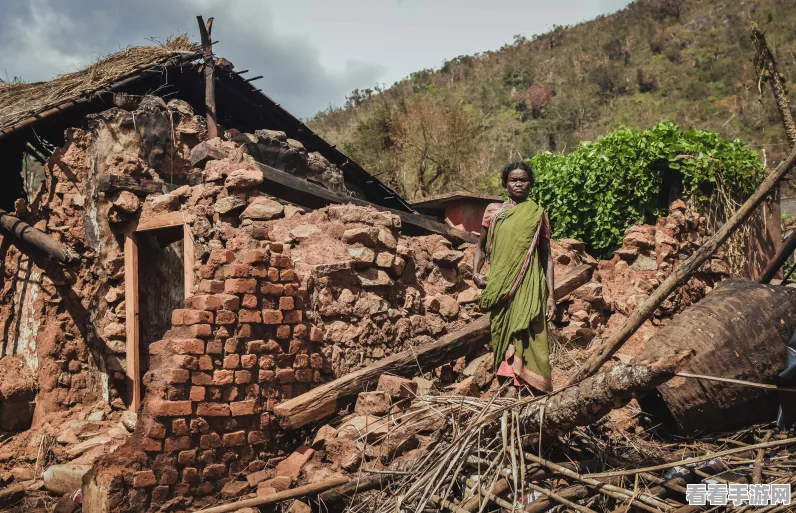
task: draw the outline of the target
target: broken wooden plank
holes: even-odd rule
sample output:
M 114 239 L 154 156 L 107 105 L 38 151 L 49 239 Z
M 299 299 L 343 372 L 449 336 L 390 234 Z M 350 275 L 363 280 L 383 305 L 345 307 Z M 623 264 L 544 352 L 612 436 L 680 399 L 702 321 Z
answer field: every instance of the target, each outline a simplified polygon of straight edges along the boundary
M 208 139 L 212 139 L 218 137 L 218 128 L 216 118 L 215 83 L 214 77 L 215 65 L 215 60 L 213 55 L 211 34 L 214 17 L 209 17 L 206 24 L 201 16 L 197 16 L 200 34 L 200 38 L 204 63 L 205 101 L 206 119 Z
M 469 353 L 477 346 L 491 341 L 489 315 L 484 315 L 463 328 L 448 334 L 432 344 L 424 345 L 401 352 L 325 384 L 276 406 L 274 412 L 278 418 L 281 426 L 286 429 L 294 429 L 336 413 L 345 402 L 377 381 L 382 374 L 391 374 L 408 377 L 421 374 Z M 562 277 L 561 281 L 567 288 L 577 281 L 583 281 L 585 275 L 579 266 Z M 559 298 L 561 289 L 558 284 L 555 289 L 555 295 Z
M 597 372 L 602 365 L 622 346 L 667 298 L 673 292 L 702 266 L 718 249 L 750 216 L 772 191 L 783 177 L 796 165 L 796 149 L 793 149 L 785 160 L 770 173 L 759 187 L 724 225 L 719 229 L 690 257 L 679 265 L 643 303 L 639 305 L 628 319 L 606 339 L 599 343 L 598 348 L 582 368 L 571 377 L 569 383 L 573 384 Z
M 138 221 L 133 230 L 137 232 L 180 226 L 185 225 L 185 218 L 182 211 L 176 211 L 149 217 Z
M 141 401 L 141 379 L 140 372 L 139 329 L 138 280 L 138 249 L 135 235 L 131 230 L 125 233 L 124 248 L 124 272 L 126 327 L 126 365 L 128 405 L 132 411 L 137 412 Z
M 163 194 L 175 190 L 180 186 L 158 181 L 143 179 L 137 179 L 131 176 L 113 175 L 104 174 L 100 176 L 98 184 L 98 190 L 102 192 L 111 192 L 119 190 L 123 190 L 131 192 L 139 196 L 146 196 L 152 194 Z
M 404 227 L 404 232 L 408 234 L 424 234 L 433 233 L 441 235 L 457 244 L 464 242 L 477 243 L 477 236 L 465 231 L 449 227 L 429 217 L 419 214 L 400 211 L 391 209 L 357 198 L 339 194 L 285 172 L 260 163 L 256 163 L 257 167 L 263 172 L 264 180 L 263 186 L 269 194 L 279 197 L 306 207 L 317 208 L 331 204 L 341 204 L 350 203 L 355 205 L 374 208 L 380 211 L 389 212 L 400 217 Z
M 0 225 L 6 232 L 40 250 L 60 262 L 66 264 L 78 261 L 81 259 L 76 251 L 58 241 L 51 236 L 41 231 L 3 210 L 0 210 Z
M 555 282 L 555 299 L 558 300 L 566 296 L 586 283 L 590 281 L 593 271 L 593 266 L 586 264 L 582 264 L 577 266 Z

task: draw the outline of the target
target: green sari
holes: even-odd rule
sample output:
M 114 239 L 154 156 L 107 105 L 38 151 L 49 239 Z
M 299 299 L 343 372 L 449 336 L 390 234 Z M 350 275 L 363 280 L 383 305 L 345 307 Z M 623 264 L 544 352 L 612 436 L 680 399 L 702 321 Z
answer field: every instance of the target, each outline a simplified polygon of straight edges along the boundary
M 512 207 L 508 206 L 493 216 L 488 230 L 487 253 L 490 263 L 487 285 L 480 299 L 480 308 L 490 311 L 492 339 L 496 366 L 499 375 L 511 375 L 504 372 L 510 368 L 515 377 L 544 392 L 550 392 L 552 388 L 545 310 L 547 299 L 546 277 L 537 251 L 539 235 L 544 212 L 542 208 L 530 199 Z

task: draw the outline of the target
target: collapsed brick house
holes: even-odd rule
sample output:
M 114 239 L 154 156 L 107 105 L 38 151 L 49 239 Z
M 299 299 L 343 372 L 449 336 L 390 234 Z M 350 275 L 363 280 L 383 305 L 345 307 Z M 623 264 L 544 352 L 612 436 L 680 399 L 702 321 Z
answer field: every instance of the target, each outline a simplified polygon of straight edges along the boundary
M 403 349 L 430 343 L 476 318 L 478 292 L 470 279 L 474 236 L 412 211 L 398 195 L 267 97 L 222 58 L 215 63 L 217 137 L 209 139 L 201 49 L 181 37 L 158 47 L 132 48 L 104 59 L 88 69 L 41 84 L 0 85 L 0 150 L 6 170 L 6 187 L 1 190 L 0 291 L 0 431 L 39 430 L 57 439 L 58 458 L 93 465 L 84 479 L 84 511 L 139 511 L 196 506 L 246 494 L 246 476 L 296 448 L 306 433 L 283 430 L 273 412 L 277 404 Z M 632 227 L 614 259 L 597 263 L 577 240 L 553 243 L 557 275 L 584 267 L 597 268 L 591 282 L 559 299 L 558 326 L 564 339 L 585 344 L 606 327 L 619 324 L 708 233 L 705 220 L 677 201 L 656 226 Z M 667 317 L 698 300 L 730 272 L 725 262 L 717 257 L 667 302 L 655 316 Z M 96 440 L 97 421 L 121 421 L 131 432 Z M 445 381 L 464 368 L 464 361 L 427 371 Z M 3 449 L 34 452 L 42 438 L 30 438 Z

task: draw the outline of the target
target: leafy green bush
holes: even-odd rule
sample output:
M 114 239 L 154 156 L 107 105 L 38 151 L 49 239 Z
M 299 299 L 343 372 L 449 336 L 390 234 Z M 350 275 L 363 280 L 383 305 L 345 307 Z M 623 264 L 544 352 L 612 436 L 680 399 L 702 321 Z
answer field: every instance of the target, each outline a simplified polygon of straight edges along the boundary
M 624 126 L 593 142 L 584 142 L 570 154 L 558 155 L 543 152 L 529 160 L 535 171 L 536 181 L 531 196 L 549 212 L 554 238 L 575 238 L 586 242 L 594 254 L 609 255 L 620 245 L 626 229 L 632 224 L 664 215 L 667 207 L 662 192 L 665 172 L 672 172 L 681 179 L 683 197 L 700 209 L 713 199 L 713 192 L 718 188 L 737 198 L 748 196 L 763 179 L 763 167 L 760 158 L 742 142 L 723 140 L 718 134 L 694 129 L 682 131 L 673 122 L 662 122 L 642 132 Z

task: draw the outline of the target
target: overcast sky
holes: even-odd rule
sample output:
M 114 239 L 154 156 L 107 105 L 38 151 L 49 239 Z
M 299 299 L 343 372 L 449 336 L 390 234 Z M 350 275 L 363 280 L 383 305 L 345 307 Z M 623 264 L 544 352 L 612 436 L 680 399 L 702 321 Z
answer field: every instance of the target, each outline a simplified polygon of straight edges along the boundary
M 233 62 L 237 69 L 250 69 L 248 76 L 265 75 L 255 84 L 297 116 L 308 117 L 330 105 L 340 106 L 351 89 L 392 83 L 420 69 L 440 66 L 448 58 L 499 48 L 520 33 L 527 37 L 550 30 L 553 25 L 569 25 L 624 8 L 630 0 L 340 0 L 0 0 L 0 72 L 3 78 L 19 78 L 29 81 L 47 80 L 59 74 L 81 68 L 97 58 L 130 45 L 148 44 L 151 38 L 162 39 L 172 34 L 186 33 L 198 41 L 195 15 L 214 16 L 213 39 L 219 41 L 215 52 Z

